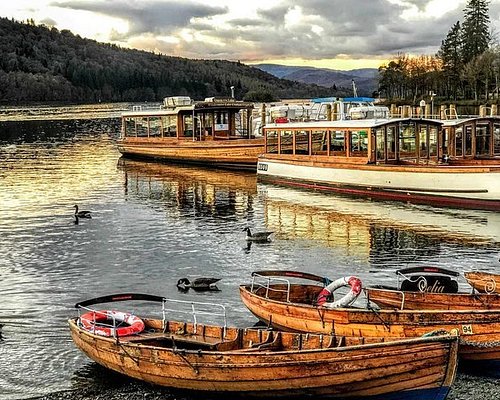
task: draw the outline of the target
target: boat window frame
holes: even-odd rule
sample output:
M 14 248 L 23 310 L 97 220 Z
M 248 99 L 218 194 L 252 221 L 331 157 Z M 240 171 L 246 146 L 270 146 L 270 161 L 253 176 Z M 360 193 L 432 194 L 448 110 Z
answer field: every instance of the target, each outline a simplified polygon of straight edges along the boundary
M 294 132 L 293 130 L 294 134 L 293 154 L 296 155 L 310 156 L 311 154 L 311 134 L 312 130 L 310 129 L 295 129 Z M 302 133 L 304 138 L 307 140 L 303 142 L 307 146 L 303 150 L 298 147 L 302 142 L 300 143 L 299 143 L 297 135 L 297 133 Z
M 328 129 L 329 134 L 328 135 L 329 139 L 328 156 L 333 156 L 333 157 L 337 156 L 346 157 L 347 155 L 347 147 L 346 143 L 347 133 L 348 133 L 347 129 Z M 341 149 L 337 149 L 334 147 L 338 144 L 341 144 Z M 342 134 L 337 138 L 337 134 Z
M 489 157 L 491 154 L 491 145 L 492 145 L 491 141 L 492 133 L 490 123 L 486 122 L 478 122 L 475 126 L 475 132 L 474 136 L 475 148 L 474 153 L 475 157 Z M 485 145 L 481 146 L 485 152 L 480 153 L 480 139 L 484 139 Z M 483 131 L 485 128 L 485 133 L 480 135 Z
M 364 158 L 362 157 L 368 158 L 368 153 L 370 137 L 370 128 L 357 128 L 349 130 L 348 138 L 349 142 L 349 147 L 348 145 L 349 153 L 349 157 Z
M 466 124 L 464 127 L 464 157 L 473 157 L 474 153 L 475 153 L 474 148 L 474 141 L 475 135 L 474 130 L 475 132 L 474 125 L 472 124 Z
M 295 154 L 295 148 L 294 144 L 295 140 L 295 132 L 291 129 L 281 129 L 280 131 L 279 129 L 278 150 L 278 154 Z M 288 146 L 288 150 L 283 148 L 284 145 Z M 283 142 L 284 137 L 286 140 L 285 145 Z
M 453 156 L 463 158 L 464 156 L 464 148 L 463 150 L 464 142 L 464 130 L 462 125 L 455 127 L 454 134 L 454 143 Z
M 417 149 L 418 135 L 417 124 L 413 121 L 409 121 L 406 123 L 401 122 L 399 125 L 398 140 L 398 159 L 401 160 L 412 161 L 416 161 L 418 157 L 418 147 Z M 403 155 L 401 150 L 408 143 L 411 145 L 408 151 Z M 402 128 L 411 128 L 411 132 L 407 129 Z M 410 132 L 410 135 L 405 134 Z

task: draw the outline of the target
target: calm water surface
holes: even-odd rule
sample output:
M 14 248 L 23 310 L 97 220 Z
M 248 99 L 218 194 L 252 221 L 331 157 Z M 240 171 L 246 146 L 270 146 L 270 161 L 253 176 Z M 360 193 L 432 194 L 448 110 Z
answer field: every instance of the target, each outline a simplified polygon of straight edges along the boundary
M 27 113 L 10 111 L 0 124 L 0 323 L 4 324 L 0 341 L 0 399 L 25 399 L 56 391 L 101 384 L 95 365 L 72 345 L 66 320 L 75 315 L 74 303 L 91 297 L 124 291 L 145 292 L 177 299 L 205 301 L 225 304 L 231 325 L 247 326 L 257 322 L 240 303 L 237 289 L 239 284 L 249 281 L 250 272 L 261 269 L 293 269 L 335 277 L 358 274 L 366 284 L 385 282 L 394 278 L 394 269 L 415 265 L 438 265 L 462 271 L 474 268 L 499 272 L 500 234 L 500 213 L 444 209 L 393 203 L 376 203 L 259 184 L 254 175 L 192 168 L 121 159 L 115 145 L 119 124 L 118 118 L 43 120 L 21 117 Z M 178 292 L 175 284 L 180 277 L 220 276 L 220 292 L 200 294 Z M 243 229 L 247 227 L 275 230 L 275 239 L 271 244 L 246 246 Z M 74 222 L 74 204 L 93 211 L 93 219 Z

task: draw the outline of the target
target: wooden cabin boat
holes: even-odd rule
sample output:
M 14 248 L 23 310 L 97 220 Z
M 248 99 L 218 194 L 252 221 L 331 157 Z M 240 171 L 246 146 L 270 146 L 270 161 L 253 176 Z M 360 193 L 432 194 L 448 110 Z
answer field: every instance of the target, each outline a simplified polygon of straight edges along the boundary
M 495 309 L 500 310 L 500 294 L 470 293 L 458 292 L 459 285 L 456 279 L 460 274 L 454 271 L 436 267 L 415 267 L 397 270 L 398 282 L 396 287 L 381 285 L 371 286 L 364 289 L 367 299 L 382 308 L 418 310 L 480 310 Z
M 434 331 L 457 332 L 460 336 L 460 344 L 459 354 L 463 361 L 482 369 L 487 373 L 500 374 L 500 310 L 417 310 L 377 309 L 368 303 L 366 308 L 347 307 L 333 308 L 336 302 L 318 306 L 318 302 L 323 296 L 328 286 L 323 286 L 329 281 L 318 276 L 314 280 L 323 284 L 296 283 L 290 282 L 291 277 L 301 277 L 299 272 L 291 271 L 262 271 L 253 273 L 253 278 L 250 284 L 240 286 L 240 295 L 244 304 L 259 320 L 275 328 L 290 331 L 309 332 L 353 336 L 384 338 L 389 340 L 422 336 Z
M 500 274 L 488 273 L 486 272 L 474 271 L 464 273 L 465 278 L 470 285 L 476 290 L 481 293 L 500 293 Z
M 156 159 L 169 162 L 188 163 L 207 166 L 255 171 L 258 155 L 263 152 L 264 138 L 252 136 L 251 117 L 253 104 L 232 99 L 219 99 L 210 98 L 196 103 L 188 97 L 179 96 L 166 98 L 162 109 L 138 109 L 122 113 L 122 130 L 118 148 L 122 155 Z
M 119 294 L 81 302 L 75 305 L 85 313 L 68 321 L 72 337 L 76 346 L 94 361 L 109 369 L 153 384 L 193 391 L 199 395 L 205 393 L 234 396 L 279 397 L 327 396 L 331 398 L 409 399 L 445 399 L 456 373 L 458 346 L 458 336 L 443 335 L 389 342 L 375 340 L 365 344 L 363 339 L 336 336 L 279 332 L 265 329 L 228 327 L 224 325 L 208 325 L 167 320 L 166 315 L 168 300 L 162 297 L 138 294 Z M 94 311 L 87 307 L 94 304 L 127 300 L 155 301 L 162 304 L 161 319 L 144 318 L 109 310 Z M 194 308 L 207 303 L 183 302 Z M 118 327 L 117 322 L 129 321 L 129 325 Z
M 443 155 L 450 160 L 451 165 L 500 165 L 500 116 L 484 116 L 482 117 L 449 119 L 443 120 L 442 135 L 441 139 Z
M 500 136 L 494 123 L 481 148 L 489 149 L 488 156 L 485 151 L 470 157 L 459 157 L 456 150 L 450 157 L 450 140 L 455 140 L 454 148 L 458 148 L 456 137 L 458 128 L 444 127 L 442 120 L 408 119 L 373 119 L 280 123 L 267 124 L 264 129 L 265 151 L 259 158 L 257 169 L 259 179 L 274 183 L 373 198 L 465 208 L 500 210 Z M 481 130 L 477 130 L 474 143 L 479 143 Z M 472 145 L 478 153 L 478 144 Z

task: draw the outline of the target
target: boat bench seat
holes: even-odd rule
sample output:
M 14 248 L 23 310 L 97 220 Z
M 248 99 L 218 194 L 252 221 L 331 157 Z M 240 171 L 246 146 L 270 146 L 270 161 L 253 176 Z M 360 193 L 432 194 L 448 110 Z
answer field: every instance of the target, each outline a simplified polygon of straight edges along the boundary
M 161 341 L 170 342 L 173 346 L 177 346 L 183 344 L 211 349 L 215 349 L 217 345 L 223 342 L 221 339 L 199 335 L 180 335 L 169 332 L 146 332 L 138 335 L 123 337 L 119 338 L 121 342 L 152 342 Z

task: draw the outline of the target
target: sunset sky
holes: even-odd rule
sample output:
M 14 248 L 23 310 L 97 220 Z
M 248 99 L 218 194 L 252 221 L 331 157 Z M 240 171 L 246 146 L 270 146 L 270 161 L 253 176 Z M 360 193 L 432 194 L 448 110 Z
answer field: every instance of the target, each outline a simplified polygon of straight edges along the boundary
M 435 54 L 451 26 L 457 21 L 462 21 L 466 1 L 444 0 L 289 0 L 157 0 L 17 0 L 0 2 L 0 16 L 23 21 L 32 17 L 36 23 L 70 30 L 76 34 L 102 42 L 111 42 L 121 46 L 159 52 L 163 54 L 190 58 L 238 60 L 250 64 L 261 62 L 320 67 L 345 70 L 349 69 L 379 66 L 399 53 L 418 54 Z M 500 32 L 500 0 L 491 0 L 490 15 L 494 37 Z

